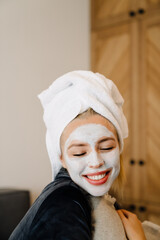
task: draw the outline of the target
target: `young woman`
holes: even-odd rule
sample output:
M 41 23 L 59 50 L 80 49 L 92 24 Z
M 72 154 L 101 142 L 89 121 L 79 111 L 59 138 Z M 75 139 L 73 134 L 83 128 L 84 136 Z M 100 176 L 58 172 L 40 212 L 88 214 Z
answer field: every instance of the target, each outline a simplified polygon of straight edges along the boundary
M 127 122 L 122 110 L 123 99 L 114 83 L 110 80 L 99 74 L 88 71 L 74 71 L 64 75 L 56 80 L 50 87 L 39 95 L 41 101 L 44 109 L 44 120 L 47 129 L 46 142 L 48 153 L 51 161 L 53 177 L 53 181 L 45 188 L 17 227 L 11 235 L 10 240 L 40 239 L 69 240 L 104 240 L 102 239 L 117 240 L 126 239 L 133 240 L 146 240 L 141 223 L 135 215 L 125 210 L 120 209 L 115 199 L 108 194 L 109 190 L 112 188 L 116 189 L 121 183 L 123 176 L 123 164 L 121 160 L 120 155 L 123 149 L 123 139 L 128 136 L 128 129 Z

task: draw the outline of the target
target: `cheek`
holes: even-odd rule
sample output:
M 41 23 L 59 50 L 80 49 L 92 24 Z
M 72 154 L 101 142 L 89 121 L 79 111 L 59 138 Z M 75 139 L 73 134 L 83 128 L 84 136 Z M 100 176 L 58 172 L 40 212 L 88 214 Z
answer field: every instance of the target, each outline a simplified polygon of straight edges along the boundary
M 86 167 L 86 162 L 87 164 L 86 158 L 75 158 L 68 156 L 69 155 L 65 153 L 64 158 L 67 168 L 71 175 L 71 171 L 73 176 L 74 173 L 74 175 L 79 173 L 80 175 L 83 172 L 85 167 Z
M 110 151 L 112 152 L 106 153 L 102 153 L 101 155 L 104 161 L 108 166 L 113 167 L 118 167 L 120 164 L 120 157 L 119 148 L 115 148 L 117 149 Z

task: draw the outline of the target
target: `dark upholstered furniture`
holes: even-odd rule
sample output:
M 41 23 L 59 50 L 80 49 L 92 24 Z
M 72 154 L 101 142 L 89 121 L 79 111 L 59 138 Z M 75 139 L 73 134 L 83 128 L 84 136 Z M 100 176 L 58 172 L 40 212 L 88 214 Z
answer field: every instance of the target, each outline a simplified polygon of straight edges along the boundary
M 30 200 L 29 191 L 24 190 L 4 189 L 0 189 L 0 240 L 7 240 L 14 229 L 23 217 L 29 208 L 30 206 Z

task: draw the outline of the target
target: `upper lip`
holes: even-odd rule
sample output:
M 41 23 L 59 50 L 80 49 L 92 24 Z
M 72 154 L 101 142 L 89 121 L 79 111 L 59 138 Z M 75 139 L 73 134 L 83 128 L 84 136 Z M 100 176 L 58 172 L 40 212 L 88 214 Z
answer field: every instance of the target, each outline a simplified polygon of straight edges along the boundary
M 110 172 L 111 170 L 111 168 L 103 171 L 92 173 L 83 174 L 83 176 L 93 176 L 103 174 L 107 172 Z

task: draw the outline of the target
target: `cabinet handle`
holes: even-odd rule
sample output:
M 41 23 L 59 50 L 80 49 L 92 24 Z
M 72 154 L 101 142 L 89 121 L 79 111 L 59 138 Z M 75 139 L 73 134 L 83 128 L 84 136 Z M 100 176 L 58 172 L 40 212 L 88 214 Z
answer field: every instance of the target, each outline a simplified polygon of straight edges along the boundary
M 139 209 L 140 212 L 145 212 L 147 210 L 145 206 L 140 206 Z
M 139 15 L 140 14 L 144 14 L 145 12 L 145 10 L 141 8 L 138 10 Z
M 134 165 L 135 164 L 135 160 L 133 159 L 130 160 L 130 165 Z
M 129 205 L 129 211 L 135 211 L 136 210 L 136 206 L 134 204 L 130 204 L 132 205 Z
M 133 17 L 136 15 L 136 12 L 134 11 L 130 11 L 129 14 L 132 18 Z
M 145 164 L 144 160 L 139 160 L 139 165 L 142 166 Z

